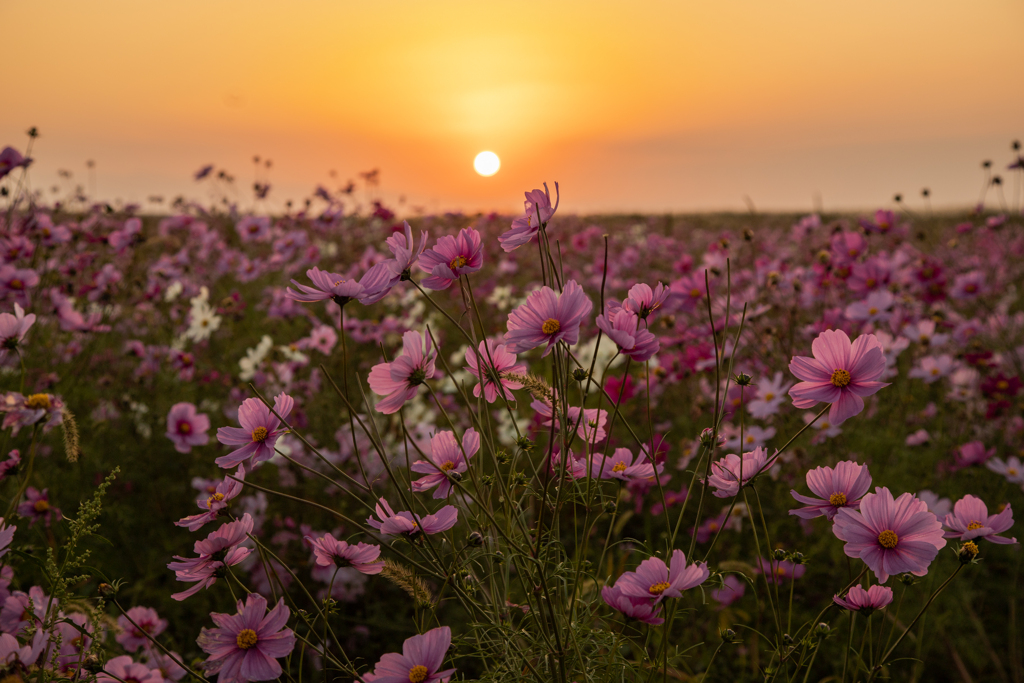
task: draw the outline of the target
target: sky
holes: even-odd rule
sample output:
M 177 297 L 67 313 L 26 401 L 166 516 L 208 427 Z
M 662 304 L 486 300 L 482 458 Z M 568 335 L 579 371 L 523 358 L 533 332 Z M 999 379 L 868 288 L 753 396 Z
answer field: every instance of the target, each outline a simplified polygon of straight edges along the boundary
M 254 155 L 274 162 L 259 178 L 272 184 L 271 205 L 305 197 L 320 183 L 332 189 L 370 169 L 381 169 L 376 195 L 404 215 L 419 211 L 511 211 L 521 206 L 523 191 L 559 181 L 564 210 L 582 213 L 742 210 L 868 209 L 890 205 L 896 191 L 920 205 L 920 189 L 928 187 L 935 207 L 965 206 L 976 201 L 982 184 L 981 159 L 1009 164 L 1011 139 L 1024 138 L 1024 94 L 1020 74 L 1019 35 L 1024 26 L 1024 4 L 1018 0 L 927 0 L 824 2 L 817 0 L 614 1 L 300 0 L 177 0 L 170 2 L 127 0 L 0 0 L 7 58 L 0 112 L 0 145 L 24 146 L 27 127 L 38 126 L 31 180 L 39 189 L 57 184 L 62 168 L 102 199 L 143 202 L 152 195 L 206 198 L 209 191 L 191 177 L 209 163 L 234 174 L 242 207 L 250 203 Z M 498 153 L 503 168 L 489 179 L 474 173 L 472 159 L 482 149 Z

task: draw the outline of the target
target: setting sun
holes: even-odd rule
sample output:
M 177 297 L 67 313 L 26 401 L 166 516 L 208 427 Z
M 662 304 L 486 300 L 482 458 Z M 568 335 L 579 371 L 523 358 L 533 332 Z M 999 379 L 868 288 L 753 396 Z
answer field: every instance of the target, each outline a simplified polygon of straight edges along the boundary
M 490 151 L 482 151 L 474 158 L 474 168 L 479 175 L 486 177 L 494 176 L 500 168 L 500 159 L 496 154 Z

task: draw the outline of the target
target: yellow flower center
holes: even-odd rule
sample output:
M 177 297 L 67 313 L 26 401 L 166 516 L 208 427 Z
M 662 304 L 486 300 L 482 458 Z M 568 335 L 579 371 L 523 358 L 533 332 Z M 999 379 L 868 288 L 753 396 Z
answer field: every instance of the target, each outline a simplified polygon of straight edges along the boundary
M 253 442 L 260 443 L 264 442 L 268 437 L 269 433 L 266 427 L 260 426 L 253 430 L 252 435 Z
M 769 392 L 765 394 L 764 399 L 766 401 L 770 401 L 774 399 L 775 398 L 775 394 L 771 392 Z
M 337 287 L 346 282 L 348 280 L 342 279 L 341 280 L 335 281 L 333 284 L 334 287 Z
M 41 393 L 39 394 L 34 394 L 27 397 L 25 401 L 25 407 L 32 410 L 41 409 L 48 410 L 51 406 L 51 402 L 48 394 Z
M 961 552 L 965 552 L 970 555 L 971 558 L 975 557 L 979 553 L 979 549 L 976 543 L 972 541 L 966 541 L 961 547 Z
M 183 422 L 179 424 L 178 430 L 180 434 L 190 434 L 192 430 L 191 424 L 187 422 Z
M 1001 380 L 997 382 L 996 386 L 998 390 L 1004 391 L 1008 389 L 1009 387 L 1009 383 L 1005 380 Z
M 1012 476 L 1016 476 L 1018 474 L 1018 470 L 1015 468 L 1013 468 L 1012 467 L 1007 469 L 1007 473 Z
M 428 669 L 423 665 L 416 665 L 409 670 L 409 683 L 421 683 L 428 677 Z
M 43 513 L 47 511 L 50 507 L 48 501 L 44 499 L 40 499 L 35 502 L 33 506 L 34 510 L 39 513 Z
M 777 569 L 777 575 L 781 577 L 785 577 L 786 575 L 786 570 L 784 567 L 780 566 Z
M 661 595 L 666 589 L 670 587 L 670 582 L 660 582 L 650 586 L 649 591 L 650 595 Z
M 20 290 L 24 288 L 24 284 L 22 280 L 18 279 L 14 279 L 10 281 L 9 286 L 11 289 Z
M 207 503 L 208 508 L 212 508 L 214 503 L 223 501 L 225 497 L 221 492 L 216 492 L 208 498 Z
M 869 315 L 875 315 L 878 313 L 878 309 L 875 307 L 870 307 L 868 313 L 869 311 Z
M 624 462 L 620 461 L 613 466 L 612 471 L 615 472 L 621 472 L 628 468 Z
M 937 368 L 932 368 L 931 373 L 932 376 L 936 376 L 940 374 L 940 370 Z
M 560 321 L 553 319 L 547 319 L 542 326 L 542 333 L 549 335 L 557 333 L 560 329 Z
M 881 546 L 887 549 L 892 549 L 896 547 L 898 542 L 898 537 L 896 533 L 891 530 L 884 530 L 879 534 L 878 539 Z
M 238 634 L 236 638 L 236 643 L 239 648 L 243 650 L 247 650 L 256 646 L 258 638 L 256 633 L 251 629 L 243 629 Z
M 840 507 L 844 506 L 847 502 L 847 498 L 845 494 L 841 492 L 835 492 L 830 496 L 829 501 L 832 506 L 836 507 Z
M 467 263 L 467 257 L 460 255 L 453 259 L 449 264 L 449 266 L 453 271 L 463 266 Z
M 701 296 L 701 292 L 702 291 L 695 287 L 691 289 L 690 293 L 689 293 L 692 298 L 697 298 Z
M 454 463 L 450 462 L 444 462 L 440 467 L 441 471 L 446 472 L 451 470 L 455 467 Z
M 968 531 L 979 529 L 984 527 L 984 524 L 977 521 L 972 521 L 967 527 Z
M 838 388 L 843 388 L 850 384 L 851 380 L 851 376 L 848 371 L 841 369 L 835 369 L 831 376 L 831 383 Z

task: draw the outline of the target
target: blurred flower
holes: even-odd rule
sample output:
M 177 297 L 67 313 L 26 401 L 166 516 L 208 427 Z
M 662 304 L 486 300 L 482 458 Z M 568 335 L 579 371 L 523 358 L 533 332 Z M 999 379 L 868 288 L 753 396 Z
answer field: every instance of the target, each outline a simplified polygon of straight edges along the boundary
M 207 415 L 198 413 L 194 404 L 182 402 L 173 405 L 167 415 L 167 430 L 166 435 L 174 444 L 176 450 L 181 453 L 189 453 L 193 446 L 199 446 L 207 444 L 209 439 L 207 432 L 210 428 L 210 422 Z
M 997 544 L 1015 544 L 1017 539 L 995 535 L 1011 529 L 1013 522 L 1011 504 L 1006 504 L 999 513 L 990 516 L 984 502 L 975 496 L 968 494 L 955 503 L 953 511 L 945 516 L 944 524 L 951 530 L 945 534 L 945 538 L 959 538 L 962 542 L 981 538 Z
M 833 597 L 834 604 L 851 611 L 857 611 L 867 616 L 876 610 L 883 609 L 893 601 L 892 589 L 884 586 L 874 585 L 865 590 L 859 584 L 849 590 L 845 597 L 841 597 L 837 594 Z

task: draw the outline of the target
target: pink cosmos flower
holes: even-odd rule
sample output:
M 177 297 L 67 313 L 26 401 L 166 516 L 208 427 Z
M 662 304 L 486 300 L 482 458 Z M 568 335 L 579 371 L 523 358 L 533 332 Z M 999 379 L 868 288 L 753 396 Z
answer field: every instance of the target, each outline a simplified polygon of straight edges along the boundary
M 420 282 L 422 286 L 432 290 L 443 290 L 448 288 L 463 275 L 478 271 L 482 268 L 483 258 L 483 249 L 480 234 L 474 228 L 463 228 L 456 237 L 443 236 L 438 239 L 432 249 L 424 251 L 419 258 L 419 268 L 431 275 Z
M 48 498 L 48 489 L 39 490 L 31 486 L 26 489 L 26 500 L 19 504 L 17 510 L 18 515 L 30 519 L 30 526 L 41 520 L 49 527 L 54 518 L 59 521 L 63 518 L 60 509 L 52 506 Z
M 920 379 L 929 384 L 949 375 L 956 369 L 957 365 L 953 358 L 948 354 L 943 354 L 939 356 L 926 356 L 921 358 L 916 366 L 910 370 L 907 376 Z
M 547 356 L 554 344 L 561 341 L 572 346 L 578 342 L 580 323 L 592 312 L 592 302 L 586 297 L 581 286 L 574 279 L 566 283 L 561 295 L 557 295 L 546 286 L 532 292 L 525 303 L 510 313 L 508 320 L 508 331 L 505 338 L 508 349 L 514 353 L 522 353 L 546 343 L 547 347 L 543 355 Z
M 15 169 L 21 167 L 27 168 L 33 160 L 25 157 L 17 150 L 7 145 L 0 153 L 0 180 Z
M 687 566 L 685 555 L 682 550 L 674 549 L 669 566 L 661 558 L 651 557 L 643 561 L 634 572 L 627 572 L 620 576 L 615 585 L 625 596 L 650 599 L 656 604 L 668 597 L 681 597 L 683 591 L 697 586 L 704 582 L 710 574 L 705 563 L 693 563 Z
M 794 563 L 788 560 L 780 560 L 758 558 L 758 571 L 767 575 L 768 580 L 774 584 L 779 585 L 783 584 L 785 580 L 793 580 L 801 578 L 806 573 L 806 566 Z
M 892 602 L 893 598 L 892 588 L 878 585 L 870 586 L 866 591 L 859 584 L 851 588 L 844 598 L 836 594 L 833 599 L 834 603 L 847 610 L 860 612 L 867 616 L 876 610 L 883 609 Z
M 464 432 L 461 448 L 452 431 L 440 431 L 431 438 L 430 445 L 429 461 L 417 460 L 410 467 L 411 471 L 428 475 L 412 482 L 412 491 L 423 492 L 438 487 L 433 496 L 435 499 L 448 498 L 454 486 L 449 474 L 456 473 L 460 476 L 468 470 L 469 459 L 480 449 L 480 436 L 471 426 Z
M 543 192 L 538 189 L 525 193 L 524 215 L 514 220 L 510 229 L 501 235 L 498 240 L 505 252 L 510 252 L 530 242 L 549 221 L 556 211 L 560 200 L 559 187 L 556 181 L 556 201 L 554 206 L 551 205 L 549 191 L 545 182 Z
M 739 428 L 733 425 L 723 425 L 723 435 L 727 438 L 722 448 L 729 450 L 753 449 L 759 447 L 763 447 L 767 441 L 775 436 L 777 430 L 773 427 L 763 428 L 756 425 L 747 425 L 742 434 L 742 445 L 740 442 L 741 436 Z
M 954 505 L 953 512 L 946 515 L 944 523 L 951 531 L 945 534 L 945 538 L 959 538 L 962 542 L 981 538 L 997 544 L 1015 544 L 1017 539 L 995 535 L 1010 529 L 1013 525 L 1012 508 L 1008 503 L 998 514 L 988 515 L 987 507 L 983 501 L 972 495 L 966 495 Z
M 665 620 L 659 617 L 662 608 L 660 604 L 651 600 L 649 596 L 641 597 L 633 597 L 625 595 L 619 585 L 603 587 L 601 593 L 603 600 L 612 608 L 622 613 L 629 618 L 652 625 L 661 625 Z
M 973 441 L 958 446 L 954 451 L 955 469 L 960 469 L 975 465 L 983 464 L 995 455 L 996 449 L 992 448 L 986 449 L 984 445 L 981 441 Z
M 38 273 L 32 269 L 20 269 L 10 264 L 0 265 L 0 295 L 10 294 L 17 303 L 27 306 L 29 302 L 28 289 L 36 287 L 40 280 Z
M 806 507 L 788 511 L 790 515 L 795 515 L 805 519 L 823 516 L 832 521 L 840 508 L 857 509 L 863 496 L 868 492 L 871 484 L 871 478 L 868 468 L 853 461 L 841 461 L 834 468 L 821 466 L 807 472 L 806 479 L 808 486 L 817 498 L 800 495 L 794 490 L 790 493 L 797 501 L 806 504 Z
M 614 478 L 622 481 L 645 480 L 655 476 L 655 468 L 653 464 L 646 461 L 646 454 L 642 453 L 635 463 L 632 451 L 627 448 L 617 448 L 611 456 L 595 453 L 591 457 L 591 473 L 594 478 L 609 479 Z M 664 469 L 664 464 L 658 464 L 659 475 Z
M 151 638 L 154 638 L 165 630 L 168 624 L 166 620 L 160 618 L 155 609 L 146 607 L 137 606 L 129 609 L 125 615 L 119 616 L 117 621 L 120 631 L 116 636 L 116 640 L 127 652 L 135 652 L 140 647 L 149 644 Z
M 576 426 L 576 432 L 577 436 L 593 446 L 603 441 L 607 437 L 605 426 L 607 422 L 607 411 L 603 409 L 585 409 L 581 418 L 581 409 L 571 405 L 567 410 L 568 421 L 572 426 Z M 554 415 L 550 404 L 536 399 L 531 402 L 531 407 L 538 412 L 542 426 L 550 426 L 554 419 L 555 429 L 561 428 L 559 418 Z
M 767 465 L 768 455 L 766 449 L 759 447 L 753 451 L 743 454 L 742 459 L 737 454 L 727 454 L 724 458 L 712 463 L 710 476 L 707 481 L 714 490 L 713 495 L 722 498 L 731 497 L 737 495 L 741 487 L 745 486 Z
M 185 527 L 191 531 L 195 531 L 210 522 L 227 513 L 227 509 L 231 500 L 237 497 L 243 490 L 242 482 L 226 477 L 222 481 L 211 487 L 208 496 L 202 496 L 196 500 L 198 506 L 203 512 L 199 514 L 185 517 L 175 522 L 176 526 Z M 239 467 L 234 476 L 239 479 L 244 479 L 245 475 L 244 465 Z
M 809 408 L 820 402 L 831 403 L 829 418 L 831 424 L 836 425 L 861 412 L 864 407 L 863 398 L 872 395 L 889 384 L 877 381 L 885 370 L 886 364 L 882 347 L 875 336 L 869 334 L 861 335 L 852 343 L 843 330 L 825 330 L 812 343 L 813 358 L 803 357 L 794 357 L 789 366 L 791 372 L 802 381 L 790 389 L 789 393 L 796 408 Z
M 775 415 L 778 411 L 791 384 L 785 381 L 781 372 L 776 372 L 770 382 L 758 383 L 756 398 L 747 404 L 747 410 L 754 418 L 763 420 Z
M 905 326 L 900 334 L 911 341 L 930 346 L 942 346 L 948 339 L 948 334 L 937 333 L 935 321 L 926 319 Z
M 271 221 L 269 217 L 265 216 L 245 216 L 236 225 L 236 231 L 243 242 L 247 242 L 266 241 L 270 239 L 271 233 Z
M 846 317 L 851 320 L 867 322 L 878 322 L 886 319 L 895 300 L 893 294 L 887 290 L 877 290 L 870 293 L 865 300 L 849 305 L 845 311 Z
M 172 406 L 167 417 L 167 430 L 166 435 L 174 444 L 176 450 L 181 453 L 189 453 L 193 446 L 199 446 L 207 444 L 209 439 L 207 432 L 211 426 L 207 414 L 198 413 L 194 404 L 183 402 Z
M 0 411 L 6 413 L 2 425 L 2 429 L 12 428 L 12 435 L 17 435 L 21 428 L 41 424 L 44 432 L 48 432 L 54 427 L 62 423 L 62 410 L 64 406 L 63 401 L 55 395 L 42 393 L 25 396 L 17 392 L 11 392 L 3 396 Z
M 926 504 L 928 510 L 941 520 L 952 510 L 952 503 L 948 497 L 939 497 L 939 495 L 929 490 L 925 489 L 917 492 L 917 498 Z
M 342 307 L 353 299 L 367 305 L 380 300 L 389 291 L 390 275 L 386 267 L 379 268 L 375 266 L 369 269 L 359 281 L 348 279 L 342 275 L 321 270 L 314 266 L 305 273 L 313 283 L 312 287 L 290 280 L 298 291 L 287 288 L 286 295 L 289 299 L 305 303 L 313 303 L 330 299 Z
M 999 458 L 992 458 L 985 463 L 985 466 L 992 471 L 1005 477 L 1009 483 L 1017 485 L 1024 485 L 1024 465 L 1019 458 L 1015 456 L 1011 456 L 1005 461 Z
M 175 572 L 178 581 L 194 583 L 193 587 L 170 596 L 175 600 L 182 601 L 204 588 L 208 588 L 214 584 L 225 568 L 238 564 L 250 554 L 251 549 L 239 546 L 246 540 L 253 529 L 254 523 L 249 513 L 245 513 L 241 519 L 226 523 L 203 540 L 194 542 L 194 551 L 199 556 L 192 559 L 174 555 L 175 562 L 168 563 L 167 567 Z
M 36 320 L 35 314 L 25 315 L 21 306 L 16 302 L 14 306 L 15 314 L 5 313 L 0 313 L 0 362 L 4 359 L 7 353 L 16 349 L 20 346 L 27 332 Z
M 50 635 L 45 629 L 38 629 L 29 643 L 23 646 L 19 642 L 16 637 L 8 633 L 0 634 L 0 665 L 8 666 L 19 664 L 27 669 L 36 664 L 43 649 L 48 643 Z
M 312 545 L 316 564 L 323 567 L 351 567 L 364 574 L 369 575 L 379 574 L 384 567 L 384 560 L 378 560 L 381 550 L 379 545 L 360 543 L 353 545 L 335 539 L 332 534 L 326 534 L 322 537 L 315 539 L 309 535 L 304 537 Z
M 23 630 L 31 624 L 41 625 L 46 612 L 49 599 L 41 587 L 37 586 L 32 586 L 27 593 L 20 591 L 14 591 L 6 599 L 0 612 L 0 628 L 6 633 L 21 635 Z M 30 611 L 30 601 L 32 607 Z
M 277 679 L 282 675 L 282 668 L 277 660 L 291 654 L 295 643 L 295 634 L 285 626 L 291 613 L 282 597 L 275 607 L 268 612 L 266 599 L 259 594 L 248 594 L 245 603 L 237 601 L 237 614 L 214 613 L 210 615 L 217 627 L 213 629 L 203 628 L 196 642 L 209 656 L 202 666 L 206 674 L 218 674 L 218 680 L 222 683 L 242 683 Z
M 317 325 L 310 333 L 309 337 L 305 341 L 303 348 L 311 348 L 316 350 L 325 355 L 330 355 L 334 347 L 338 340 L 337 334 L 332 327 L 325 325 Z
M 713 599 L 720 603 L 720 608 L 724 608 L 742 598 L 745 593 L 746 586 L 746 582 L 732 574 L 724 576 L 723 583 L 723 587 L 712 590 L 710 594 Z
M 14 471 L 16 471 L 21 462 L 20 449 L 12 449 L 8 454 L 8 458 L 0 463 L 0 482 Z
M 638 362 L 645 362 L 658 352 L 660 348 L 660 343 L 657 337 L 648 330 L 640 327 L 638 315 L 624 308 L 611 309 L 597 318 L 597 325 L 618 347 L 620 352 Z
M 409 279 L 411 270 L 417 263 L 426 246 L 428 231 L 422 231 L 419 249 L 415 249 L 411 226 L 404 220 L 404 232 L 395 232 L 385 241 L 394 255 L 394 259 L 386 261 L 393 277 L 399 279 Z
M 926 430 L 922 428 L 907 436 L 904 443 L 909 446 L 916 446 L 926 444 L 931 440 L 930 434 Z
M 367 523 L 385 535 L 398 535 L 403 534 L 413 539 L 421 533 L 430 535 L 448 530 L 454 526 L 458 518 L 458 511 L 454 506 L 446 505 L 433 514 L 422 517 L 413 513 L 406 511 L 395 513 L 385 499 L 381 498 L 376 507 L 376 512 L 381 521 L 371 516 L 367 519 Z
M 4 525 L 4 518 L 0 517 L 0 558 L 1 558 L 8 553 L 16 529 L 16 525 Z
M 927 509 L 927 505 L 909 492 L 894 500 L 888 488 L 878 487 L 875 492 L 866 494 L 862 499 L 859 511 L 841 508 L 834 519 L 833 533 L 841 540 L 846 541 L 844 551 L 848 557 L 861 558 L 875 574 L 879 583 L 885 583 L 890 575 L 909 572 L 921 577 L 927 573 L 928 566 L 946 544 L 939 519 Z
M 282 418 L 286 418 L 294 406 L 294 399 L 283 392 L 275 397 L 274 413 L 260 400 L 256 398 L 246 399 L 239 408 L 238 417 L 241 428 L 224 427 L 218 428 L 218 439 L 222 444 L 242 446 L 236 450 L 215 460 L 216 465 L 226 469 L 245 463 L 249 469 L 256 464 L 271 459 L 275 453 L 275 445 L 279 437 L 288 431 L 280 428 Z
M 516 364 L 516 354 L 510 352 L 504 344 L 498 344 L 493 340 L 480 341 L 478 347 L 479 353 L 471 348 L 466 349 L 467 370 L 481 381 L 473 389 L 474 396 L 479 397 L 483 394 L 486 401 L 491 404 L 496 400 L 500 390 L 501 394 L 506 401 L 514 401 L 513 391 L 523 388 L 522 383 L 504 377 L 507 373 L 525 375 L 527 371 L 525 364 Z
M 135 662 L 130 655 L 122 655 L 108 660 L 104 665 L 103 671 L 99 672 L 96 677 L 96 681 L 102 683 L 118 683 L 122 682 L 135 683 L 163 683 L 163 676 L 159 670 L 152 670 L 144 664 Z
M 448 626 L 442 626 L 412 637 L 404 641 L 402 654 L 392 653 L 384 654 L 375 666 L 374 671 L 363 675 L 362 680 L 366 683 L 445 683 L 455 671 L 455 669 L 440 670 L 451 643 L 451 632 Z
M 641 283 L 634 285 L 629 291 L 627 297 L 622 303 L 622 308 L 637 315 L 640 319 L 646 321 L 649 316 L 663 306 L 673 292 L 659 281 L 653 291 L 649 285 Z
M 979 270 L 975 270 L 955 277 L 954 283 L 949 293 L 950 297 L 954 299 L 965 300 L 973 299 L 986 292 L 985 279 L 985 273 Z
M 420 385 L 434 376 L 436 352 L 432 351 L 430 336 L 424 337 L 417 331 L 406 331 L 403 336 L 403 354 L 389 363 L 382 363 L 374 366 L 369 373 L 368 382 L 372 391 L 385 398 L 377 402 L 374 409 L 384 414 L 392 414 L 398 411 L 406 402 L 415 396 Z

